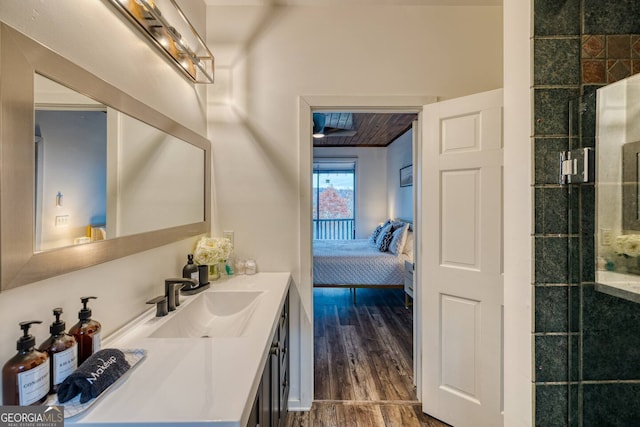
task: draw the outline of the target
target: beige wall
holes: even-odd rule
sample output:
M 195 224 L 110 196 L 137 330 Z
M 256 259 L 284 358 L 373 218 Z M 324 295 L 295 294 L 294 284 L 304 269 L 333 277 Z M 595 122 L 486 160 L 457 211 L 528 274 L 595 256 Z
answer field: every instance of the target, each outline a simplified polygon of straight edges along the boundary
M 504 234 L 504 427 L 530 427 L 533 421 L 532 344 L 531 332 L 533 327 L 532 298 L 532 196 L 531 191 L 532 169 L 531 147 L 532 123 L 532 98 L 530 89 L 532 80 L 531 42 L 532 0 L 504 0 L 504 40 Z
M 221 52 L 217 84 L 209 89 L 209 121 L 214 159 L 215 200 L 214 205 L 214 231 L 235 229 L 235 241 L 239 251 L 256 257 L 260 270 L 292 270 L 298 292 L 306 299 L 309 293 L 308 271 L 300 272 L 300 196 L 307 190 L 299 186 L 299 165 L 311 159 L 300 159 L 300 144 L 311 144 L 311 139 L 299 142 L 298 136 L 301 120 L 312 120 L 299 117 L 299 97 L 309 95 L 357 96 L 415 95 L 451 98 L 502 87 L 502 7 L 392 6 L 336 5 L 329 7 L 209 6 L 208 11 L 208 42 L 214 52 Z M 305 372 L 311 369 L 310 355 L 305 352 L 305 344 L 311 333 L 309 327 L 311 313 L 304 300 L 298 325 L 292 324 L 292 372 L 291 403 L 298 398 L 302 408 L 311 402 L 311 379 L 305 380 Z M 298 308 L 293 307 L 292 320 Z
M 161 57 L 121 18 L 117 15 L 108 2 L 67 0 L 46 1 L 28 0 L 10 0 L 0 2 L 0 20 L 44 44 L 103 79 L 202 135 L 207 134 L 206 112 L 206 89 L 192 86 Z M 68 328 L 77 321 L 77 312 L 80 307 L 79 296 L 94 295 L 100 298 L 91 304 L 95 318 L 101 322 L 105 334 L 110 333 L 148 308 L 144 301 L 163 292 L 163 279 L 180 273 L 194 238 L 86 269 L 0 293 L 0 360 L 2 364 L 15 353 L 15 342 L 20 335 L 18 321 L 36 319 L 44 320 L 44 324 L 33 328 L 38 344 L 47 337 L 53 307 L 63 307 Z M 204 15 L 204 4 L 200 3 L 201 15 Z

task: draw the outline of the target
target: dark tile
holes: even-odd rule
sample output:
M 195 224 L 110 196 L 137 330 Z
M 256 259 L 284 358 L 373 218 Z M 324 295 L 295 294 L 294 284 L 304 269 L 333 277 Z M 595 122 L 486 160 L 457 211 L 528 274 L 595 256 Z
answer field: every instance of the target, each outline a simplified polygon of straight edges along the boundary
M 535 283 L 541 284 L 548 283 L 567 283 L 569 267 L 568 241 L 568 237 L 535 237 Z
M 569 402 L 569 385 L 536 385 L 535 390 L 535 427 L 560 427 L 569 426 L 568 412 Z
M 568 283 L 572 284 L 576 284 L 580 283 L 582 267 L 581 266 L 581 239 L 578 237 L 570 237 L 568 240 L 568 247 L 569 251 L 568 256 L 569 260 L 568 271 Z
M 595 189 L 593 185 L 585 185 L 580 187 L 581 192 L 580 197 L 580 212 L 581 223 L 580 228 L 582 243 L 582 273 L 581 282 L 593 282 L 595 278 Z
M 584 298 L 582 310 L 583 322 L 583 375 L 585 380 L 617 380 L 624 379 L 640 380 L 640 325 L 640 305 L 629 301 L 595 291 L 594 285 L 582 285 Z
M 590 35 L 584 34 L 581 39 L 582 43 L 582 58 L 591 59 L 604 59 L 606 56 L 606 39 L 604 35 Z
M 609 59 L 607 62 L 607 83 L 613 83 L 623 79 L 631 75 L 631 60 L 625 59 L 616 60 Z
M 534 178 L 535 184 L 558 184 L 559 180 L 559 161 L 560 153 L 569 149 L 569 142 L 568 138 L 536 138 L 534 141 L 534 155 L 535 169 Z
M 620 34 L 616 35 L 610 35 L 606 36 L 606 43 L 607 59 L 629 59 L 631 56 L 631 36 L 628 34 Z
M 580 51 L 581 47 L 579 38 L 573 38 L 569 39 L 538 39 L 534 40 L 534 84 L 555 85 L 576 85 L 580 83 Z
M 534 192 L 535 206 L 535 224 L 534 229 L 536 234 L 567 234 L 568 230 L 569 214 L 577 210 L 578 206 L 577 197 L 569 197 L 569 189 L 566 187 L 558 187 L 554 188 L 536 188 Z M 577 223 L 575 228 L 577 231 Z
M 569 331 L 574 332 L 581 332 L 581 319 L 580 315 L 581 311 L 581 303 L 580 286 L 573 285 L 568 287 L 568 300 L 570 304 L 569 319 L 568 318 L 569 327 Z
M 640 380 L 640 344 L 640 338 L 636 335 L 640 332 L 637 326 L 618 330 L 591 330 L 583 332 L 583 380 Z
M 639 0 L 584 0 L 584 34 L 636 34 L 640 33 L 640 6 Z
M 548 89 L 534 89 L 534 96 L 535 132 L 535 136 L 555 135 L 564 136 L 568 136 L 570 131 L 569 124 L 570 102 L 572 102 L 572 115 L 577 115 L 577 105 L 576 101 L 579 97 L 579 90 L 562 88 L 554 89 Z M 575 122 L 575 128 L 572 128 L 571 134 L 575 134 L 577 129 L 577 122 Z
M 580 100 L 580 134 L 581 138 L 596 137 L 596 93 L 594 89 L 602 86 L 587 85 L 583 87 L 583 94 Z M 595 145 L 586 145 L 582 142 L 581 147 L 592 147 Z
M 606 70 L 606 61 L 603 59 L 588 59 L 582 61 L 582 83 L 587 84 L 602 84 L 606 83 L 606 79 L 607 75 Z
M 632 60 L 632 72 L 634 75 L 640 73 L 640 60 Z
M 636 59 L 640 58 L 640 35 L 631 35 L 631 58 Z
M 580 34 L 580 0 L 567 0 L 563 1 L 553 0 L 534 0 L 534 15 L 535 19 L 534 26 L 534 34 L 539 36 L 542 35 L 575 35 Z
M 568 336 L 564 335 L 544 335 L 540 336 L 535 336 L 535 382 L 558 382 L 569 381 L 568 372 L 569 355 L 568 346 Z
M 640 384 L 629 383 L 627 384 L 585 384 L 583 387 L 583 426 L 610 426 L 623 427 L 636 426 L 640 425 L 640 405 L 636 404 L 640 399 Z
M 584 299 L 583 303 L 584 307 L 584 326 L 585 330 L 602 330 L 609 329 L 616 330 L 634 328 L 639 330 L 638 336 L 640 340 L 640 304 L 629 301 L 596 291 L 593 285 L 584 284 L 583 289 Z
M 568 328 L 568 319 L 569 315 L 568 306 L 568 302 L 569 286 L 535 286 L 535 332 L 539 333 L 560 332 L 567 332 Z

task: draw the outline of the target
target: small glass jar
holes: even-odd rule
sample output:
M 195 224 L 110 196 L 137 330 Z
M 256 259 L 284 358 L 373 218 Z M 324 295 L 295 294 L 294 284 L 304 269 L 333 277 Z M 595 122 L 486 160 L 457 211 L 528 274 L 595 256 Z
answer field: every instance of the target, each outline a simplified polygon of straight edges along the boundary
M 246 270 L 246 264 L 245 260 L 241 259 L 237 259 L 235 263 L 235 273 L 238 275 L 244 275 Z
M 257 268 L 255 260 L 251 259 L 248 259 L 246 262 L 245 269 L 245 273 L 248 275 L 252 275 L 256 273 L 257 272 Z

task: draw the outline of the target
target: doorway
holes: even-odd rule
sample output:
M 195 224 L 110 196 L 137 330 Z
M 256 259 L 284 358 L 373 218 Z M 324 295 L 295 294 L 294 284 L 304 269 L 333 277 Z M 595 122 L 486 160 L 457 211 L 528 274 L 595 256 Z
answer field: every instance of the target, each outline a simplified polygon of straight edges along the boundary
M 313 149 L 308 137 L 311 133 L 312 120 L 310 120 L 313 111 L 345 110 L 366 112 L 370 113 L 375 111 L 420 113 L 423 105 L 436 101 L 433 97 L 320 97 L 301 97 L 300 108 L 301 126 L 300 134 L 300 154 L 301 158 L 300 177 L 302 198 L 301 207 L 301 263 L 302 271 L 312 271 L 312 242 L 313 230 L 311 209 L 312 203 L 312 182 Z M 300 288 L 309 292 L 301 292 L 301 310 L 305 311 L 311 320 L 308 325 L 302 325 L 307 331 L 302 332 L 301 361 L 301 383 L 303 400 L 302 405 L 307 406 L 304 401 L 305 390 L 307 394 L 309 408 L 314 395 L 313 379 L 314 365 L 314 339 L 309 339 L 305 342 L 304 337 L 313 337 L 314 323 L 311 314 L 317 306 L 323 305 L 330 293 L 342 295 L 343 303 L 353 304 L 349 289 L 323 289 L 323 295 L 315 295 L 313 285 L 313 278 L 310 274 L 302 279 L 309 284 Z M 367 290 L 358 289 L 358 305 L 362 300 L 363 308 L 368 303 L 384 297 L 384 290 L 377 289 Z M 414 307 L 415 319 L 410 319 L 417 337 L 417 328 L 420 324 L 420 309 L 418 301 Z M 411 369 L 416 382 L 420 381 L 420 363 L 416 363 L 417 369 Z M 332 407 L 333 414 L 348 411 L 344 404 L 338 407 Z M 414 142 L 414 158 L 419 159 L 418 151 L 420 147 L 418 142 Z M 419 162 L 415 162 L 413 166 L 416 176 L 419 176 Z M 412 339 L 412 350 L 419 347 L 418 339 Z M 344 311 L 343 323 L 349 323 L 348 314 Z M 419 210 L 419 201 L 416 197 L 415 211 Z M 399 303 L 404 311 L 404 301 L 401 297 Z M 366 313 L 361 315 L 365 317 L 377 317 Z M 419 407 L 412 413 L 420 415 Z M 385 400 L 383 404 L 390 404 L 391 400 Z M 334 308 L 335 312 L 340 313 L 340 308 Z M 411 398 L 418 402 L 420 397 Z M 380 404 L 382 400 L 372 401 Z M 419 353 L 415 360 L 419 362 Z M 378 398 L 387 399 L 382 397 L 378 393 Z M 400 289 L 399 295 L 404 295 Z M 375 291 L 383 292 L 377 295 Z M 369 397 L 374 395 L 370 392 Z

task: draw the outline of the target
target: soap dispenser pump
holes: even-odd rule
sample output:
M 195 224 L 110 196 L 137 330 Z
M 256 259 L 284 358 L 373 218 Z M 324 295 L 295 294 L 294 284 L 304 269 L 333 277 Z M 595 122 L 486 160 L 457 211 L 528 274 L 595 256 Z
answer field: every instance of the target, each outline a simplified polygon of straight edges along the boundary
M 95 296 L 81 297 L 83 306 L 78 315 L 79 321 L 68 331 L 76 340 L 78 347 L 78 358 L 77 362 L 79 366 L 90 356 L 101 349 L 101 324 L 95 320 L 91 319 L 92 311 L 87 305 L 89 299 L 98 299 Z
M 187 257 L 188 260 L 186 265 L 183 268 L 182 277 L 194 280 L 196 284 L 195 287 L 199 284 L 199 270 L 198 266 L 194 264 L 193 254 L 188 254 Z
M 28 332 L 32 324 L 39 324 L 43 322 L 36 320 L 20 322 L 20 326 L 23 331 L 23 336 L 18 339 L 17 344 L 18 353 L 5 364 L 2 369 L 3 405 L 18 405 L 22 406 L 35 405 L 42 403 L 46 400 L 49 390 L 50 383 L 49 379 L 50 373 L 47 353 L 35 350 L 35 337 Z
M 51 336 L 39 346 L 39 350 L 45 352 L 49 355 L 51 361 L 50 366 L 50 394 L 56 393 L 59 386 L 77 367 L 77 360 L 78 356 L 77 345 L 75 338 L 65 332 L 66 325 L 64 321 L 60 320 L 60 317 L 63 312 L 62 308 L 56 308 L 52 310 L 56 320 L 51 324 L 50 329 Z

